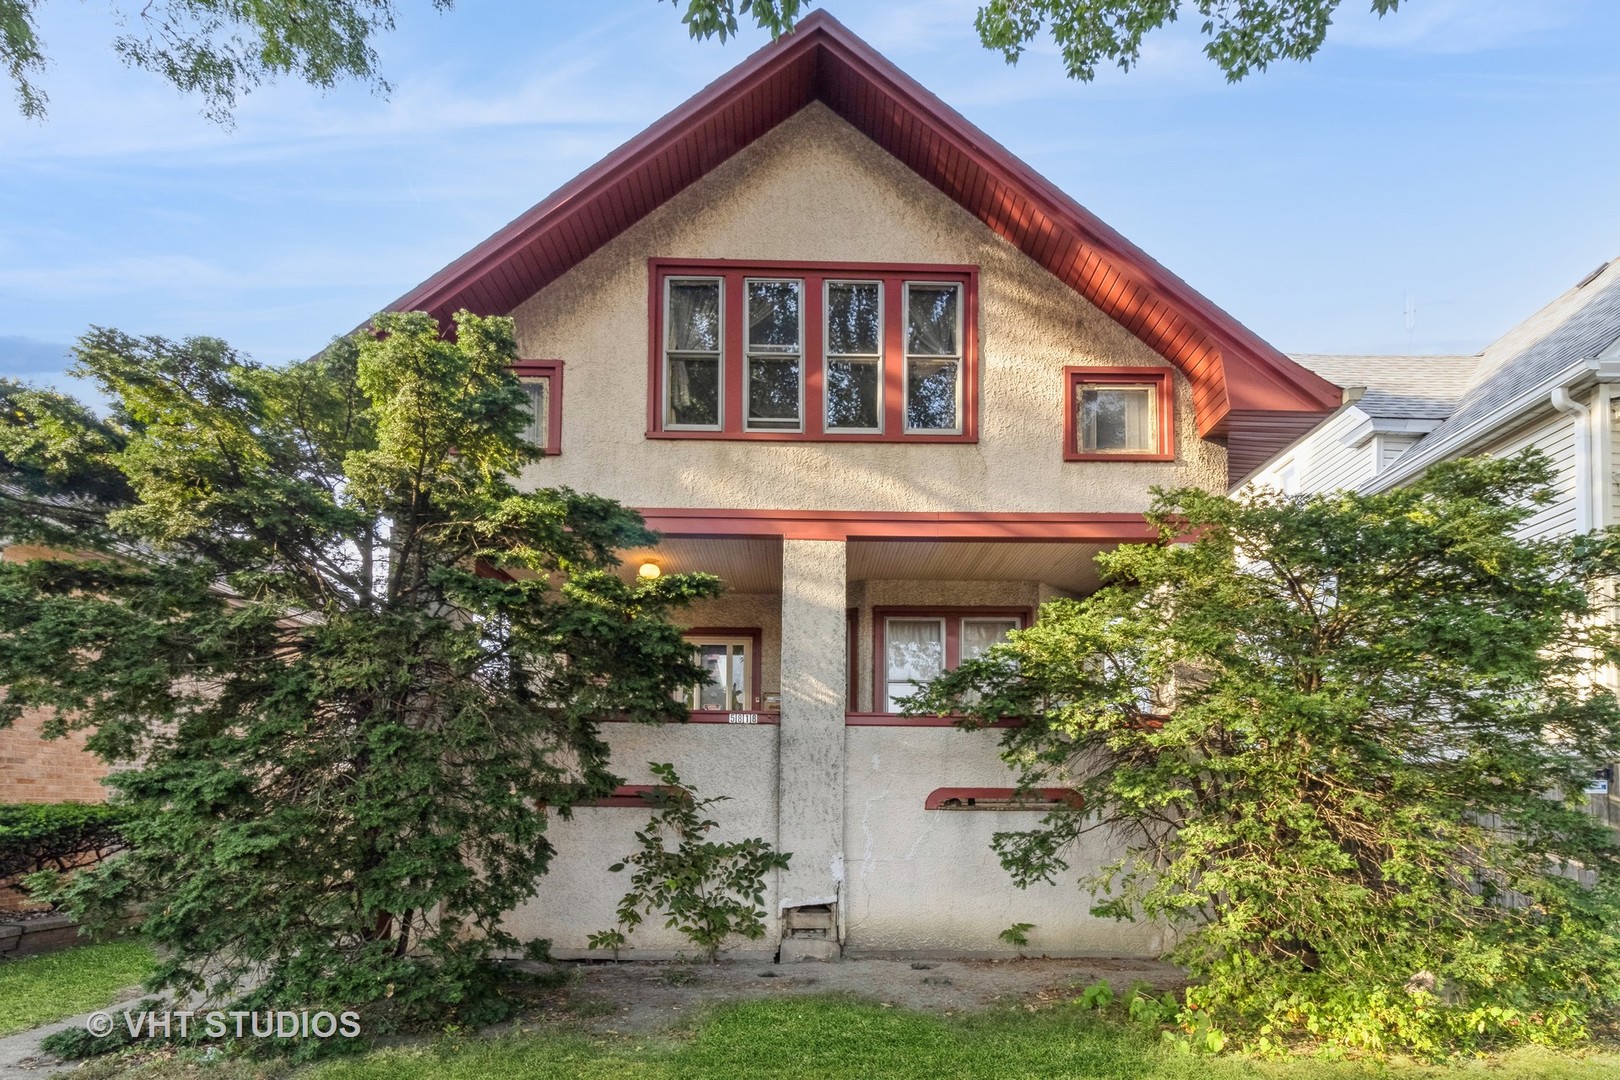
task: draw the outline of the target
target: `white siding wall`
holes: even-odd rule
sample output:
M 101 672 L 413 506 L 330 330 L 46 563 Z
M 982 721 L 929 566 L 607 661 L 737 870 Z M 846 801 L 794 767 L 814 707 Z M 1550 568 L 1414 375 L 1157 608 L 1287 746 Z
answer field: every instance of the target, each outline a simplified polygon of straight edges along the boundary
M 1550 414 L 1534 421 L 1505 438 L 1486 447 L 1480 451 L 1495 457 L 1511 456 L 1530 446 L 1535 446 L 1551 460 L 1556 470 L 1555 487 L 1558 496 L 1528 520 L 1521 529 L 1521 535 L 1529 539 L 1571 533 L 1576 527 L 1575 475 L 1574 462 L 1574 423 L 1570 415 Z
M 1607 493 L 1608 504 L 1606 522 L 1610 524 L 1620 524 L 1620 396 L 1608 406 L 1610 415 L 1607 420 L 1610 432 L 1609 445 L 1609 461 L 1598 461 L 1598 467 L 1603 470 L 1604 482 L 1604 489 Z
M 1267 487 L 1277 490 L 1283 489 L 1282 472 L 1291 465 L 1294 469 L 1298 492 L 1305 493 L 1356 487 L 1373 476 L 1375 459 L 1372 443 L 1350 448 L 1342 443 L 1344 436 L 1368 421 L 1368 415 L 1351 406 L 1319 426 L 1291 449 L 1279 455 L 1243 485 L 1243 490 Z
M 1420 439 L 1421 435 L 1399 435 L 1387 434 L 1374 437 L 1373 442 L 1377 463 L 1377 470 L 1381 472 L 1388 468 Z

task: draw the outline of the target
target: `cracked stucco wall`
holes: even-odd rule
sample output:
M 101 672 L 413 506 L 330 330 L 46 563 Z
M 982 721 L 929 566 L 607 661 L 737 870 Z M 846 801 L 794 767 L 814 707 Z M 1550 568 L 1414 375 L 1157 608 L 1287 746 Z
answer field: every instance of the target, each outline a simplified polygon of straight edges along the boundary
M 777 834 L 777 727 L 715 724 L 657 727 L 626 723 L 602 725 L 611 749 L 614 770 L 632 784 L 653 783 L 646 762 L 673 762 L 680 776 L 703 796 L 726 795 L 733 800 L 718 807 L 720 826 L 709 838 L 723 842 L 758 837 L 774 842 Z M 646 825 L 649 813 L 641 808 L 591 807 L 576 809 L 572 821 L 551 814 L 547 837 L 558 850 L 535 898 L 508 913 L 504 927 L 520 939 L 550 938 L 556 956 L 603 958 L 604 954 L 587 951 L 587 935 L 615 927 L 617 903 L 629 887 L 628 872 L 610 873 L 606 868 L 636 849 L 635 832 Z M 663 928 L 663 919 L 647 919 L 630 938 L 633 953 L 643 958 L 655 959 L 694 954 L 694 947 L 676 931 Z M 774 880 L 764 896 L 769 919 L 766 936 L 755 943 L 734 938 L 729 956 L 764 958 L 774 956 L 779 936 Z
M 952 729 L 857 727 L 847 733 L 845 954 L 1006 955 L 1010 950 L 996 936 L 1014 922 L 1034 923 L 1027 952 L 1033 955 L 1156 956 L 1162 952 L 1163 935 L 1155 926 L 1096 918 L 1087 912 L 1093 900 L 1074 881 L 1120 855 L 1118 848 L 1094 833 L 1070 859 L 1072 870 L 1055 884 L 1016 888 L 990 848 L 993 833 L 1033 827 L 1042 815 L 1027 811 L 924 811 L 927 794 L 939 787 L 1012 787 L 1015 778 L 996 755 L 997 732 L 963 732 Z

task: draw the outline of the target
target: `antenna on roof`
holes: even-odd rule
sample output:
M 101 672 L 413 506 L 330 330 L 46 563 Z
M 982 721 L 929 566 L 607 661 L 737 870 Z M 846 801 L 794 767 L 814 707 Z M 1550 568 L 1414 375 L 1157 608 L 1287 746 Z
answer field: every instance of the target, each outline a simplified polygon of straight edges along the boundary
M 1410 348 L 1417 319 L 1417 311 L 1413 295 L 1409 292 L 1405 294 L 1404 315 L 1404 324 L 1409 348 Z

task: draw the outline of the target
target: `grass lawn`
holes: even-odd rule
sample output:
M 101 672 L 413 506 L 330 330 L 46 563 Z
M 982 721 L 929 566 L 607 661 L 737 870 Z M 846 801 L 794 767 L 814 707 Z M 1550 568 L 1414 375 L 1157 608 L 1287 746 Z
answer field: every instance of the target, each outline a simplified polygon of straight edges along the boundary
M 153 955 L 145 945 L 129 942 L 113 942 L 80 946 L 54 953 L 11 961 L 0 961 L 0 1035 L 6 1035 L 101 1007 L 112 1001 L 119 990 L 139 983 L 152 969 Z
M 1156 1037 L 1071 1007 L 1034 1012 L 1005 1010 L 954 1020 L 850 1001 L 809 998 L 744 1004 L 718 1010 L 684 1037 L 591 1037 L 576 1033 L 523 1034 L 492 1040 L 455 1041 L 430 1048 L 384 1050 L 319 1066 L 308 1080 L 532 1080 L 844 1080 L 945 1080 L 1054 1080 L 1072 1077 L 1105 1080 L 1341 1080 L 1389 1076 L 1461 1080 L 1587 1080 L 1620 1077 L 1620 1054 L 1565 1055 L 1518 1053 L 1475 1064 L 1442 1068 L 1349 1065 L 1299 1061 L 1276 1065 L 1188 1056 L 1157 1044 Z

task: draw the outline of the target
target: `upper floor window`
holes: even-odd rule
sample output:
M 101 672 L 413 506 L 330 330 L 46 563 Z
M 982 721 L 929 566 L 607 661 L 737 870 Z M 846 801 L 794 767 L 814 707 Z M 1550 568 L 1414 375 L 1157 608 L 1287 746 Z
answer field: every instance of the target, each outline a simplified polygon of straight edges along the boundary
M 1064 455 L 1066 460 L 1095 460 L 1174 461 L 1174 386 L 1170 369 L 1066 367 L 1065 372 L 1066 395 L 1064 433 Z
M 830 264 L 744 264 L 714 261 L 677 263 L 653 260 L 653 348 L 650 373 L 649 435 L 660 437 L 890 441 L 975 441 L 977 425 L 976 272 L 973 268 Z
M 512 369 L 527 397 L 531 418 L 523 433 L 524 440 L 552 456 L 560 452 L 561 432 L 562 361 L 519 361 Z

